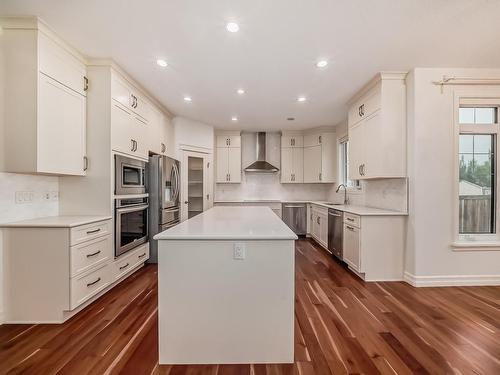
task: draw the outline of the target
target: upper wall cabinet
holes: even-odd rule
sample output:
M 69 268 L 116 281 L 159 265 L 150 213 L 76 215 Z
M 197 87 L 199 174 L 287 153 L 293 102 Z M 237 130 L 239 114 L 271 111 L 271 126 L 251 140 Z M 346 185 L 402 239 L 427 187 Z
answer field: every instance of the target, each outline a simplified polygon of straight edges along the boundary
M 304 171 L 303 175 L 304 183 L 334 183 L 336 180 L 337 165 L 336 148 L 336 133 L 323 131 L 323 132 L 307 134 L 304 135 Z
M 281 183 L 304 183 L 303 175 L 304 157 L 303 140 L 303 136 L 299 134 L 291 134 L 283 132 L 281 139 L 281 166 L 280 177 Z
M 40 21 L 34 18 L 0 18 L 3 31 L 0 41 L 1 54 L 0 71 L 4 73 L 0 80 L 5 91 L 3 100 L 4 116 L 0 125 L 4 133 L 2 156 L 3 170 L 7 172 L 52 174 L 57 175 L 84 175 L 88 164 L 86 157 L 86 94 L 89 84 L 86 74 L 86 66 L 82 56 L 64 43 Z
M 300 148 L 304 146 L 304 138 L 302 135 L 294 134 L 283 133 L 282 137 L 281 138 L 281 147 L 284 148 L 290 147 L 295 148 Z
M 406 73 L 380 73 L 361 90 L 350 102 L 348 117 L 349 149 L 349 178 L 354 180 L 376 178 L 398 178 L 406 176 L 406 90 L 405 81 Z
M 242 170 L 241 165 L 241 135 L 232 134 L 230 135 L 216 135 L 216 182 L 219 183 L 241 183 L 241 174 Z

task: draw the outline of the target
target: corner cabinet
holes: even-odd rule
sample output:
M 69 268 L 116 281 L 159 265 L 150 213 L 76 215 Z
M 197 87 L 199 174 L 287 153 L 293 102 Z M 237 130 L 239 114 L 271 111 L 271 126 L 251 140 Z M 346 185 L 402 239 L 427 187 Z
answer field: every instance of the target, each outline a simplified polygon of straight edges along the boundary
M 4 141 L 3 170 L 7 172 L 52 174 L 57 175 L 85 175 L 88 164 L 86 157 L 86 95 L 90 83 L 86 76 L 86 67 L 84 58 L 64 43 L 40 22 L 36 19 L 8 19 L 2 19 L 3 33 L 0 39 L 0 49 L 3 57 L 0 63 L 0 69 L 5 73 L 3 82 L 5 93 L 3 99 L 4 117 L 0 125 L 3 130 Z
M 304 156 L 303 160 L 304 166 L 303 183 L 334 183 L 336 180 L 337 165 L 336 148 L 336 132 L 320 132 L 322 133 L 304 134 Z
M 281 168 L 280 179 L 281 183 L 303 183 L 304 181 L 303 175 L 304 165 L 304 160 L 303 135 L 295 135 L 283 134 L 281 138 Z
M 406 177 L 406 88 L 405 81 L 406 73 L 380 73 L 371 81 L 351 100 L 348 116 L 349 150 L 350 154 L 349 173 L 349 178 L 355 180 L 375 178 L 397 178 Z
M 241 164 L 241 135 L 217 135 L 216 138 L 216 183 L 241 183 L 241 175 L 242 171 Z

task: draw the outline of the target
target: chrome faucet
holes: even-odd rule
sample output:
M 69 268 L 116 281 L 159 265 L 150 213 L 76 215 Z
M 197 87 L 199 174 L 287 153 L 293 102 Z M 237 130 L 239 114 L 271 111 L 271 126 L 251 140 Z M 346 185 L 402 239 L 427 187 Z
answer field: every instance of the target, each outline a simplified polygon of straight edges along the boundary
M 336 192 L 337 194 L 342 186 L 344 189 L 344 205 L 347 205 L 348 203 L 347 193 L 347 189 L 345 185 L 344 184 L 340 184 L 336 190 Z

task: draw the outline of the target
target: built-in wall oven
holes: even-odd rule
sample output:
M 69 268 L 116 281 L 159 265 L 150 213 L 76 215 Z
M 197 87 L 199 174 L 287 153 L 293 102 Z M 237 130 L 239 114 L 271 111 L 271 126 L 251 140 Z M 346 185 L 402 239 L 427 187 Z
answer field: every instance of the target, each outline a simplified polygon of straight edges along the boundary
M 115 195 L 146 194 L 146 178 L 145 174 L 147 162 L 119 155 L 115 155 Z
M 142 197 L 124 198 L 115 199 L 115 258 L 148 241 L 148 210 L 149 208 L 147 195 Z

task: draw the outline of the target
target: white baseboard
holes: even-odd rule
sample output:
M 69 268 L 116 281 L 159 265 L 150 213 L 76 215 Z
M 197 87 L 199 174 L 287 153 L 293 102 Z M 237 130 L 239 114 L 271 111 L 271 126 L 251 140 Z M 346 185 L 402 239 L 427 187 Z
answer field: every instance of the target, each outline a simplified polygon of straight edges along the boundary
M 434 276 L 417 276 L 405 271 L 404 276 L 404 281 L 415 287 L 434 287 L 457 286 L 496 286 L 500 285 L 500 275 L 456 275 Z
M 4 312 L 2 311 L 0 311 L 0 325 L 4 324 L 5 323 L 5 319 Z

